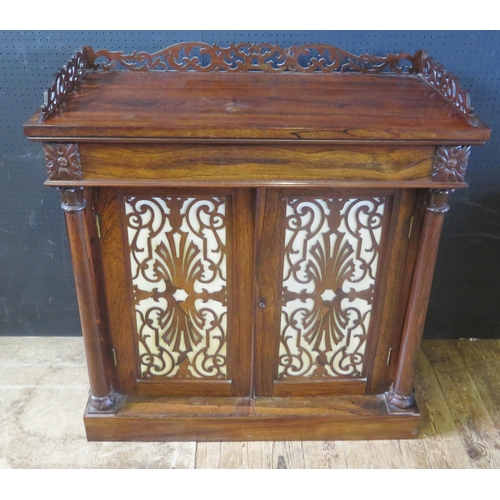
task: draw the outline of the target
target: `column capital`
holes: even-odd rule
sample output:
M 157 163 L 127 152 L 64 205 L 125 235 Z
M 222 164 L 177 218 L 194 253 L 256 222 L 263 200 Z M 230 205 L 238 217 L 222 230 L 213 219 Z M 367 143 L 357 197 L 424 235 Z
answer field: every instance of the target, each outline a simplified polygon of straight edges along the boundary
M 425 208 L 429 211 L 435 213 L 444 213 L 448 212 L 450 208 L 448 204 L 449 197 L 454 190 L 452 189 L 430 189 L 427 195 L 427 199 L 425 203 Z
M 65 212 L 72 213 L 78 212 L 86 208 L 87 203 L 83 196 L 83 187 L 71 187 L 69 188 L 58 188 L 61 194 L 62 202 L 61 207 Z

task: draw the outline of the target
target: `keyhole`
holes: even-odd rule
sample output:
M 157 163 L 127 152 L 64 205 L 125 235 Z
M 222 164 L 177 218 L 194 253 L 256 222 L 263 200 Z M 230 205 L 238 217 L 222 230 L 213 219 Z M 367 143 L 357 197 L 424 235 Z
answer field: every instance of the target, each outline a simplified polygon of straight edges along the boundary
M 264 300 L 262 300 L 258 303 L 259 307 L 264 308 L 266 307 L 266 304 Z

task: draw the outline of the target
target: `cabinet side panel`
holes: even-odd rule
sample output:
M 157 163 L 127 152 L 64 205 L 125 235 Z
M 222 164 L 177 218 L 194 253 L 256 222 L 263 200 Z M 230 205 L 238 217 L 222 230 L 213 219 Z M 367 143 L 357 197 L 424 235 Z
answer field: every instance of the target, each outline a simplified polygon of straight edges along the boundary
M 121 207 L 116 190 L 102 188 L 96 191 L 96 210 L 100 221 L 101 243 L 104 275 L 105 291 L 108 307 L 108 313 L 110 328 L 110 335 L 115 353 L 115 358 L 118 387 L 119 392 L 125 394 L 134 394 L 137 372 L 135 364 L 134 329 L 130 312 L 132 306 L 132 302 L 128 292 L 128 276 L 126 270 L 128 263 L 127 257 L 124 251 L 121 214 Z
M 390 224 L 388 228 L 388 237 L 385 252 L 386 256 L 381 274 L 379 296 L 373 328 L 374 334 L 369 343 L 369 350 L 374 353 L 371 361 L 369 382 L 367 389 L 367 393 L 382 393 L 388 389 L 389 379 L 389 372 L 397 358 L 408 294 L 406 283 L 411 281 L 411 276 L 407 272 L 407 262 L 409 258 L 409 252 L 412 234 L 418 231 L 419 220 L 414 217 L 415 211 L 415 190 L 402 190 L 396 192 L 390 216 Z

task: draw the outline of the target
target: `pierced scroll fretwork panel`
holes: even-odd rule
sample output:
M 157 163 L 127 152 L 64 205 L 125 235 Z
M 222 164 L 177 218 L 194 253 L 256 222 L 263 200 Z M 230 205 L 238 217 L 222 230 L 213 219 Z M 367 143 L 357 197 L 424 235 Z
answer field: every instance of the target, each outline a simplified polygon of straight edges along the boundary
M 125 206 L 133 295 L 135 307 L 140 363 L 140 376 L 146 380 L 155 377 L 180 378 L 207 378 L 224 379 L 228 377 L 226 360 L 227 344 L 227 304 L 226 197 L 144 197 L 126 196 Z
M 299 377 L 327 378 L 336 377 L 363 377 L 366 346 L 371 317 L 382 233 L 382 223 L 385 207 L 385 198 L 346 198 L 340 199 L 286 198 L 286 220 L 281 319 L 278 378 Z

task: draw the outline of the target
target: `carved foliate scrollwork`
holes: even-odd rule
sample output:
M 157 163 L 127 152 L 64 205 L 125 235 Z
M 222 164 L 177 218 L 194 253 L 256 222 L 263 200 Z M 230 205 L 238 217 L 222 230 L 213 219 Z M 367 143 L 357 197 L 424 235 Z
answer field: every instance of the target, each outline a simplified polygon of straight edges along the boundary
M 357 56 L 333 46 L 327 45 L 313 45 L 295 46 L 284 49 L 278 45 L 241 43 L 223 47 L 195 42 L 197 43 L 180 43 L 151 54 L 144 52 L 134 52 L 130 54 L 105 50 L 100 50 L 95 53 L 95 58 L 101 70 L 107 71 L 119 67 L 133 71 L 144 71 L 155 70 L 213 72 L 217 71 L 240 72 L 253 71 L 276 72 L 290 71 L 303 72 L 341 72 L 348 71 L 372 73 L 390 72 L 397 73 L 410 72 L 415 64 L 414 56 L 406 53 L 394 54 L 385 56 L 365 55 Z
M 281 332 L 278 373 L 279 378 L 296 377 L 362 377 L 365 351 L 373 302 L 382 230 L 382 220 L 385 204 L 384 198 L 318 199 L 292 199 L 287 199 L 285 247 L 283 278 Z
M 37 122 L 41 123 L 50 115 L 66 96 L 74 87 L 79 80 L 85 75 L 87 71 L 93 67 L 92 60 L 92 56 L 93 52 L 91 48 L 87 47 L 82 47 L 55 76 L 54 83 L 44 92 L 44 103 L 41 108 L 42 112 Z
M 48 179 L 52 181 L 61 180 L 82 180 L 83 176 L 78 144 L 74 143 L 44 143 L 43 146 L 47 169 Z
M 125 198 L 125 204 L 133 293 L 136 311 L 136 319 L 139 347 L 141 377 L 212 378 L 227 379 L 226 351 L 227 309 L 226 270 L 226 222 L 224 197 L 130 197 Z
M 434 159 L 431 180 L 437 182 L 465 182 L 465 175 L 471 151 L 471 146 L 441 146 L 436 148 L 436 153 Z
M 153 70 L 176 71 L 215 72 L 221 71 L 234 72 L 260 71 L 267 72 L 301 72 L 305 73 L 320 72 L 327 73 L 342 72 L 418 74 L 468 118 L 471 123 L 475 122 L 468 92 L 459 86 L 458 79 L 447 71 L 423 51 L 419 51 L 412 55 L 404 52 L 382 56 L 367 54 L 355 55 L 331 45 L 315 44 L 283 48 L 276 44 L 252 44 L 246 43 L 232 44 L 228 47 L 221 47 L 200 42 L 189 42 L 176 44 L 151 54 L 143 51 L 128 53 L 103 49 L 96 51 L 89 47 L 83 47 L 57 74 L 53 85 L 46 91 L 39 122 L 43 122 L 54 110 L 82 77 L 90 70 L 108 71 L 120 68 L 132 71 L 148 71 Z
M 460 87 L 458 78 L 447 71 L 442 65 L 431 58 L 423 51 L 420 66 L 420 75 L 433 87 L 438 91 L 464 115 L 469 115 L 474 111 L 470 104 L 470 97 L 468 91 Z
M 135 52 L 128 54 L 106 50 L 100 50 L 95 53 L 95 59 L 101 59 L 98 65 L 100 69 L 106 71 L 119 68 L 135 71 L 164 70 L 171 71 L 197 71 L 201 72 L 216 71 L 241 72 L 252 71 L 277 72 L 289 71 L 300 72 L 321 72 L 325 73 L 340 72 L 385 73 L 403 73 L 418 74 L 466 116 L 472 117 L 473 113 L 468 92 L 460 87 L 458 79 L 423 51 L 419 51 L 412 55 L 404 52 L 382 56 L 367 54 L 355 55 L 331 45 L 315 44 L 283 48 L 278 45 L 241 43 L 223 47 L 194 42 L 177 44 L 151 54 L 144 52 Z

